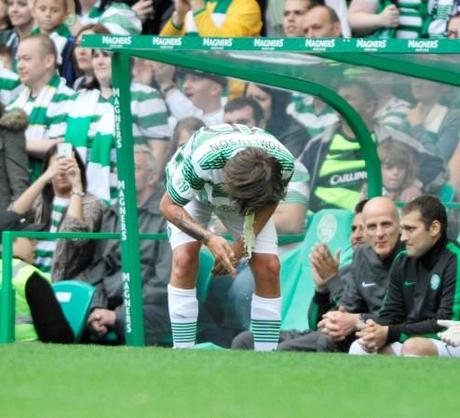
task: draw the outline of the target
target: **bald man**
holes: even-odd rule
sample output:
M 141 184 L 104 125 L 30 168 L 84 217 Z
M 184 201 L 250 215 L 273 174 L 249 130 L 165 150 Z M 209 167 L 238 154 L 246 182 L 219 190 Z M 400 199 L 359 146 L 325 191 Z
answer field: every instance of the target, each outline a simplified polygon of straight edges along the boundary
M 20 81 L 25 87 L 16 99 L 8 106 L 7 110 L 22 109 L 29 116 L 29 126 L 26 131 L 26 150 L 31 158 L 32 177 L 37 178 L 42 168 L 39 161 L 54 144 L 62 141 L 67 129 L 67 118 L 75 96 L 75 92 L 66 86 L 65 79 L 59 77 L 56 71 L 57 53 L 54 43 L 47 35 L 39 34 L 24 38 L 19 45 L 17 55 L 17 69 Z
M 347 284 L 341 297 L 339 310 L 327 312 L 317 325 L 326 338 L 318 341 L 317 351 L 348 351 L 350 345 L 355 338 L 355 332 L 361 323 L 369 319 L 375 319 L 382 305 L 386 290 L 390 268 L 395 257 L 403 249 L 399 239 L 400 235 L 399 218 L 398 212 L 392 200 L 387 197 L 376 197 L 368 201 L 363 208 L 362 215 L 366 244 L 360 246 L 356 251 L 353 257 L 350 279 Z
M 307 11 L 303 19 L 303 28 L 305 37 L 310 38 L 336 38 L 341 36 L 341 24 L 338 15 L 331 7 L 324 5 L 316 5 Z

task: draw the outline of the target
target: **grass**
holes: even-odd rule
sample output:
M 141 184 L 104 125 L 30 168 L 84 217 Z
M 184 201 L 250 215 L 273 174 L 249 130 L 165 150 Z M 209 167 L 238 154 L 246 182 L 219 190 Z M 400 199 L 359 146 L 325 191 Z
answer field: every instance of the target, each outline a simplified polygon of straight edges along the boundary
M 460 399 L 458 395 L 458 384 L 460 373 L 460 361 L 451 359 L 370 357 L 360 358 L 336 354 L 267 353 L 192 350 L 182 351 L 154 348 L 74 346 L 45 345 L 36 343 L 0 346 L 0 418 L 69 418 L 238 417 L 365 417 L 369 418 L 460 417 Z

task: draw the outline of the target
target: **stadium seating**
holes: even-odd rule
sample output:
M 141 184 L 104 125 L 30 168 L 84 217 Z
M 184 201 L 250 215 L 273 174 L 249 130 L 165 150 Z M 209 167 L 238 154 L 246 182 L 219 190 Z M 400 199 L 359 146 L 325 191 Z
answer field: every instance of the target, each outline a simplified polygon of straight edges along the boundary
M 338 209 L 324 209 L 314 215 L 302 245 L 281 259 L 281 291 L 283 298 L 281 328 L 285 330 L 290 329 L 304 330 L 308 328 L 307 317 L 307 310 L 314 292 L 314 284 L 311 274 L 311 268 L 308 256 L 313 246 L 319 243 L 326 243 L 334 254 L 340 248 L 341 252 L 341 264 L 343 265 L 351 261 L 351 251 L 344 251 L 350 248 L 349 239 L 353 215 L 350 211 Z
M 94 287 L 84 282 L 75 280 L 67 280 L 63 281 L 60 281 L 53 284 L 53 289 L 66 317 L 74 333 L 75 342 L 79 342 L 82 336 L 85 326 L 95 289 Z

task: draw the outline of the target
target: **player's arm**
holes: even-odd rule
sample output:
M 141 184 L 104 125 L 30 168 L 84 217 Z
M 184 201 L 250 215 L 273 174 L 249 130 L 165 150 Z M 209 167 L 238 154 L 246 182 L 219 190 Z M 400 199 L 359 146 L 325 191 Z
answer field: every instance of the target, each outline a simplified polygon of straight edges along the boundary
M 167 193 L 165 193 L 160 204 L 160 210 L 164 217 L 184 232 L 190 236 L 206 245 L 212 253 L 217 261 L 233 276 L 236 276 L 236 271 L 232 263 L 234 256 L 234 252 L 232 246 L 223 238 L 213 234 L 199 224 L 180 206 L 173 202 Z

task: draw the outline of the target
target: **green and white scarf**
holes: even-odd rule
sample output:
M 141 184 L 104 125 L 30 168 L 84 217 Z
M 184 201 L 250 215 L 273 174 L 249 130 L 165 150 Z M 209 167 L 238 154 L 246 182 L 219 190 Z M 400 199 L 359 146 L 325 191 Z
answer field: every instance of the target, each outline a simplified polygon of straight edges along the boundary
M 211 18 L 214 24 L 219 27 L 222 27 L 227 17 L 226 14 L 230 5 L 231 7 L 232 0 L 205 0 L 205 6 L 206 10 L 212 10 Z M 186 15 L 185 20 L 185 24 L 187 35 L 198 35 L 198 30 L 194 18 L 194 13 L 190 10 Z
M 84 25 L 92 23 L 97 23 L 106 27 L 112 34 L 121 35 L 127 35 L 140 34 L 142 30 L 142 23 L 135 12 L 130 9 L 130 7 L 123 3 L 119 2 L 113 2 L 104 10 L 100 11 L 100 0 L 98 0 L 89 11 L 87 15 L 82 15 L 80 18 L 80 23 Z
M 7 107 L 7 112 L 16 109 L 21 109 L 28 115 L 29 121 L 29 125 L 25 132 L 26 140 L 31 140 L 48 139 L 48 133 L 49 127 L 47 123 L 47 114 L 48 108 L 53 99 L 60 82 L 59 76 L 56 73 L 51 79 L 47 85 L 42 88 L 36 98 L 31 97 L 31 88 L 26 85 L 15 101 Z M 30 158 L 31 181 L 35 180 L 41 173 L 42 163 L 40 159 Z
M 36 247 L 35 256 L 35 264 L 40 270 L 46 273 L 50 273 L 52 268 L 52 261 L 57 244 L 56 240 L 49 241 L 45 240 L 40 240 Z M 50 233 L 58 232 L 60 225 L 64 217 L 68 207 L 70 199 L 55 196 L 53 200 L 51 218 L 51 223 L 49 231 Z
M 115 174 L 116 155 L 114 145 L 114 129 L 115 123 L 113 106 L 110 100 L 106 100 L 101 97 L 99 90 L 83 90 L 77 97 L 74 108 L 69 117 L 65 141 L 73 144 L 86 164 L 86 170 L 88 185 L 86 190 L 99 198 L 108 206 L 116 200 L 117 192 L 117 178 Z

